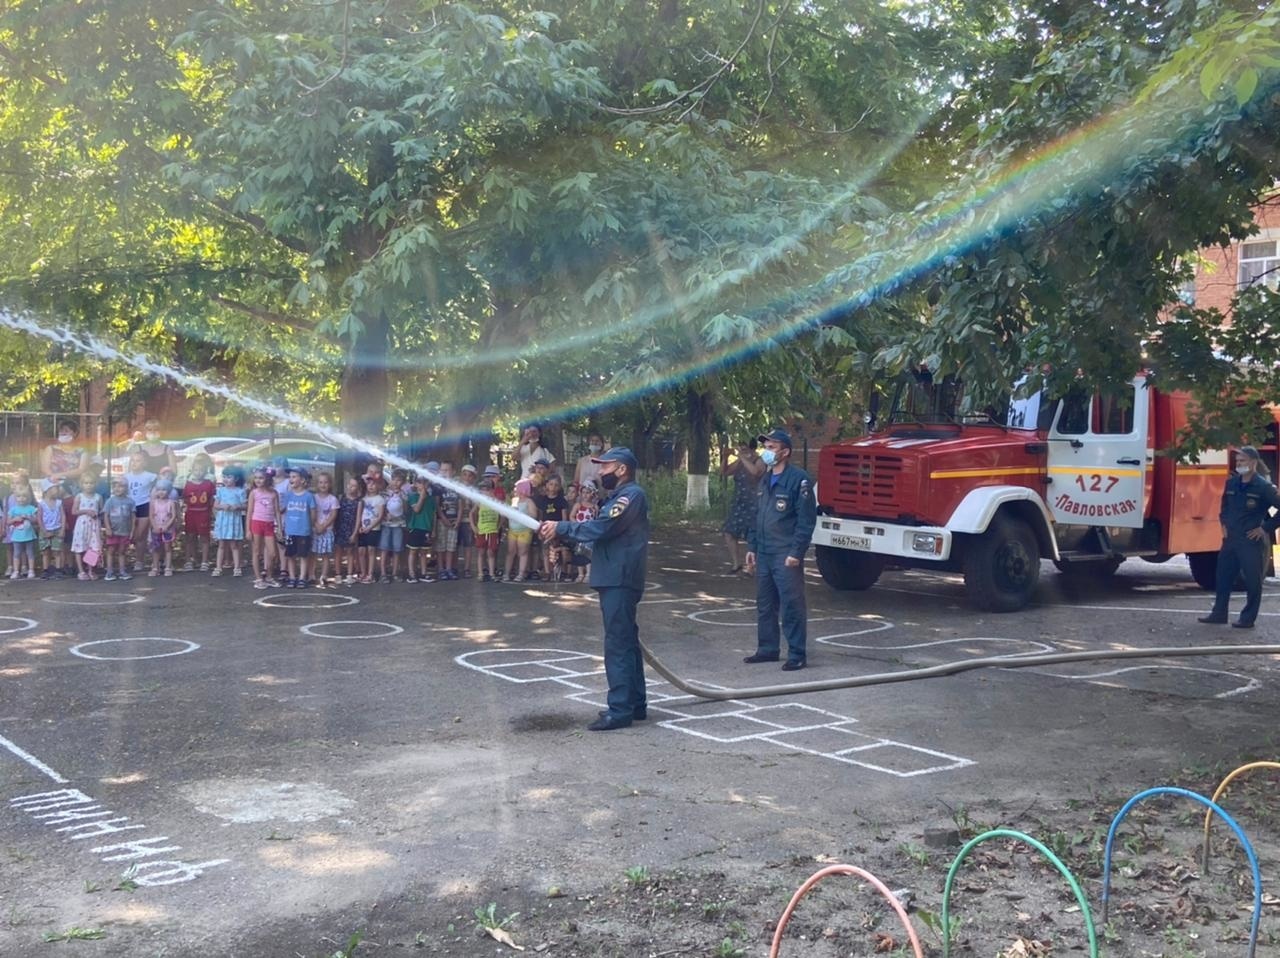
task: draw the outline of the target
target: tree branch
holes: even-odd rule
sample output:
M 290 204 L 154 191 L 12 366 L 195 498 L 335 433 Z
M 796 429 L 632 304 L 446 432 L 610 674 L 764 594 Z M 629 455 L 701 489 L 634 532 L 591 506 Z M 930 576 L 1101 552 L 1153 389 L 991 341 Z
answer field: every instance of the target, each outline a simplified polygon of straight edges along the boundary
M 313 336 L 333 345 L 342 345 L 317 332 L 315 328 L 284 315 L 261 307 L 231 299 L 215 293 L 209 293 L 208 297 L 211 302 L 224 307 L 250 316 L 271 325 L 281 326 Z

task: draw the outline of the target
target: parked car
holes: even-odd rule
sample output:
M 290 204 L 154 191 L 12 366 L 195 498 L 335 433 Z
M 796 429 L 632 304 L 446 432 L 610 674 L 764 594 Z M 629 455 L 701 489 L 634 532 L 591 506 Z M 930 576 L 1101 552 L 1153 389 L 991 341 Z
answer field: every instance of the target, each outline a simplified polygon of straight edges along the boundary
M 271 441 L 261 440 L 228 448 L 220 454 L 227 460 L 252 465 L 276 458 L 283 458 L 289 467 L 303 467 L 314 473 L 319 470 L 334 472 L 337 448 L 329 443 L 319 440 L 294 437 L 281 437 Z M 217 466 L 219 457 L 215 456 L 214 461 Z
M 179 476 L 186 476 L 191 459 L 201 453 L 205 453 L 213 459 L 216 467 L 219 455 L 232 448 L 249 444 L 255 441 L 247 437 L 221 436 L 223 437 L 205 437 L 182 443 L 172 443 L 177 461 L 177 471 Z

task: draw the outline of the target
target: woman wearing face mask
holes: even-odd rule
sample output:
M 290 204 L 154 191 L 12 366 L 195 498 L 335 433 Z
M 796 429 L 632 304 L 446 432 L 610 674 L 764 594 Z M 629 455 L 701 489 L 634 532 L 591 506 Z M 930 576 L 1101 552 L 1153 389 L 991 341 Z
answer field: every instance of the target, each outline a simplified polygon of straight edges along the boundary
M 579 487 L 588 482 L 592 483 L 598 487 L 601 470 L 601 466 L 593 461 L 593 457 L 598 457 L 606 448 L 601 434 L 597 432 L 591 432 L 588 438 L 588 455 L 579 457 L 576 463 L 574 481 Z
M 142 441 L 135 444 L 134 448 L 142 452 L 146 459 L 145 471 L 159 475 L 163 468 L 168 467 L 176 474 L 177 470 L 176 457 L 171 447 L 160 438 L 160 425 L 157 420 L 149 419 L 144 425 L 144 437 Z
M 1228 622 L 1228 608 L 1232 589 L 1238 576 L 1243 578 L 1247 600 L 1233 626 L 1237 628 L 1253 628 L 1259 611 L 1263 578 L 1274 531 L 1280 522 L 1271 512 L 1280 508 L 1280 493 L 1265 477 L 1269 471 L 1255 446 L 1243 446 L 1237 451 L 1235 471 L 1227 480 L 1220 511 L 1223 543 L 1218 556 L 1215 599 L 1212 611 L 1198 620 L 1203 623 L 1224 624 Z
M 41 453 L 41 472 L 45 479 L 51 479 L 56 476 L 62 479 L 68 476 L 78 477 L 89 467 L 89 453 L 76 443 L 78 430 L 74 422 L 68 420 L 58 423 L 56 441 L 44 447 Z

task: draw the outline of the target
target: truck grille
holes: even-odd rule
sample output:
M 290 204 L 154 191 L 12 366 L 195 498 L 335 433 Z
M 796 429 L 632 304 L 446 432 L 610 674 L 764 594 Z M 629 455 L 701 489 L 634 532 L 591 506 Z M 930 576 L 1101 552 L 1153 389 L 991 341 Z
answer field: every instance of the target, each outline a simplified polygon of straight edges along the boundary
M 901 513 L 904 499 L 901 480 L 903 472 L 903 463 L 900 456 L 840 449 L 834 452 L 831 473 L 835 475 L 834 493 L 828 501 L 837 514 L 895 517 Z M 824 499 L 829 498 L 826 488 L 820 487 Z

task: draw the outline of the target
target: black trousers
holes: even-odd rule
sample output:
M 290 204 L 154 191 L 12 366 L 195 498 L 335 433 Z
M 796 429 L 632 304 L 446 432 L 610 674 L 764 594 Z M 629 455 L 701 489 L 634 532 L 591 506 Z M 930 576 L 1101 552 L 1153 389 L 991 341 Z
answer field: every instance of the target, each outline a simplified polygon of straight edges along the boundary
M 1246 603 L 1239 615 L 1239 621 L 1244 624 L 1253 624 L 1259 612 L 1263 581 L 1270 542 L 1265 538 L 1261 541 L 1233 537 L 1224 540 L 1218 556 L 1215 601 L 1211 615 L 1226 618 L 1232 589 L 1238 576 L 1243 578 L 1246 594 Z

